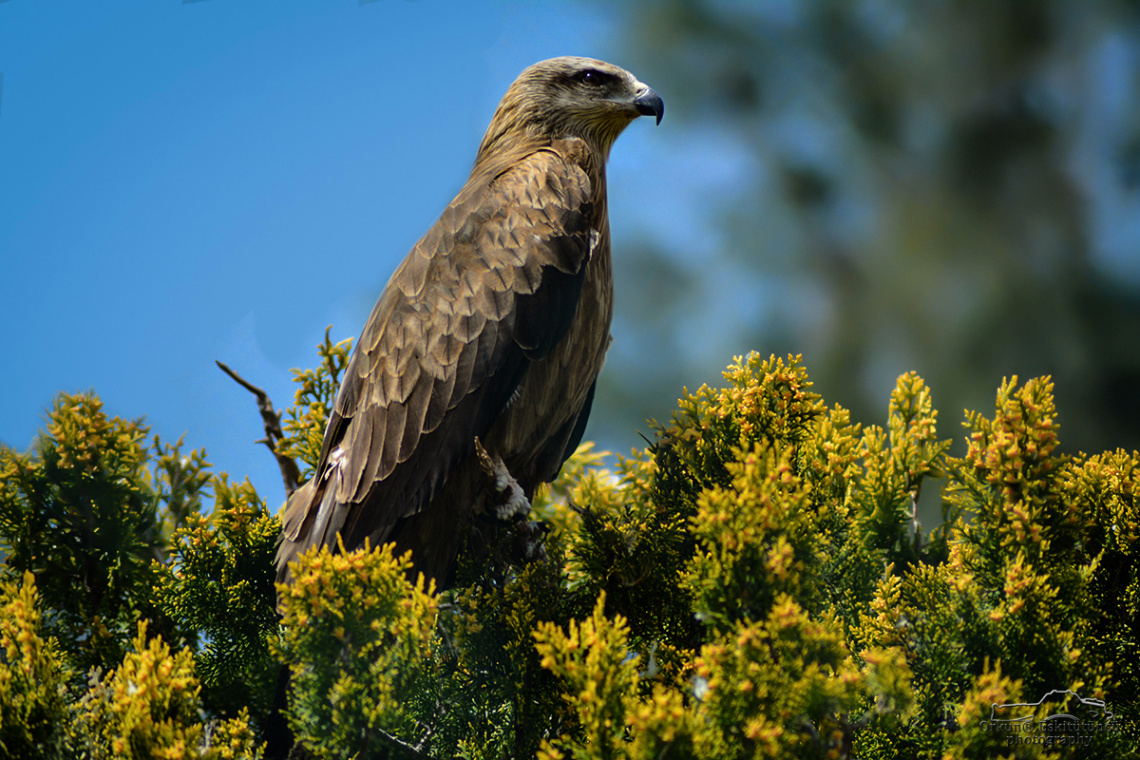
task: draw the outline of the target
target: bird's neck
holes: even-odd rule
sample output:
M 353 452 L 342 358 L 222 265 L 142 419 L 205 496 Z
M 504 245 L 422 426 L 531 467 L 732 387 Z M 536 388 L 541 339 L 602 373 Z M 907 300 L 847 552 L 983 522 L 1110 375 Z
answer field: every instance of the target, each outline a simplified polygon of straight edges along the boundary
M 548 136 L 532 135 L 521 136 L 514 135 L 509 139 L 496 140 L 486 138 L 477 155 L 475 163 L 468 181 L 478 184 L 484 181 L 493 182 L 497 177 L 522 161 L 525 157 L 543 149 L 552 150 L 562 156 L 564 160 L 582 169 L 590 179 L 596 210 L 604 209 L 606 178 L 604 148 L 582 138 L 552 139 Z
M 550 140 L 536 135 L 502 134 L 492 135 L 489 131 L 478 151 L 472 173 L 472 177 L 487 173 L 496 174 L 508 168 L 522 157 L 550 145 Z
M 478 151 L 471 176 L 482 174 L 494 167 L 505 167 L 522 157 L 542 148 L 550 147 L 560 141 L 569 138 L 577 138 L 585 142 L 590 149 L 591 163 L 596 163 L 597 178 L 591 171 L 591 179 L 604 178 L 604 168 L 611 147 L 621 128 L 603 132 L 552 134 L 540 125 L 519 123 L 509 118 L 509 113 L 498 113 L 485 134 Z

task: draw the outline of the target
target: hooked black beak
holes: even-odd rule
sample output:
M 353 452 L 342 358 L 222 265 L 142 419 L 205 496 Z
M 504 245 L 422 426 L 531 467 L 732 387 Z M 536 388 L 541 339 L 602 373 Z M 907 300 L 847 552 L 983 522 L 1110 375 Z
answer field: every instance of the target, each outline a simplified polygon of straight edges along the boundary
M 652 88 L 646 87 L 646 89 L 635 97 L 633 103 L 640 115 L 656 115 L 656 124 L 660 124 L 664 111 L 664 107 L 662 99 Z

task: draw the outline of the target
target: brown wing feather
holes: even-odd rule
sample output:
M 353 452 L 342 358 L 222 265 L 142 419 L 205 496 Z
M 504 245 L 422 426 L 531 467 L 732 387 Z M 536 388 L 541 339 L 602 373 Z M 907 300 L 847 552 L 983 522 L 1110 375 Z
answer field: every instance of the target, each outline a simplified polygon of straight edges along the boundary
M 348 367 L 323 444 L 316 477 L 289 500 L 278 561 L 279 576 L 285 578 L 288 561 L 315 543 L 333 544 L 340 529 L 347 547 L 361 544 L 366 536 L 382 536 L 396 521 L 422 509 L 459 461 L 473 451 L 475 437 L 485 435 L 514 392 L 531 361 L 544 356 L 565 334 L 571 322 L 590 252 L 591 227 L 596 218 L 588 175 L 575 159 L 581 151 L 571 150 L 571 159 L 546 147 L 526 155 L 508 169 L 473 177 L 394 273 L 367 322 Z

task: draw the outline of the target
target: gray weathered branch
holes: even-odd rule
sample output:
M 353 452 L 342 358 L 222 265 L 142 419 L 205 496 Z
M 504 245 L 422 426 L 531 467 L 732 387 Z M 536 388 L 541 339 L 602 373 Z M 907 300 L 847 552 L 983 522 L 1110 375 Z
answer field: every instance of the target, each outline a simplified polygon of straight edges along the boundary
M 216 364 L 229 376 L 257 398 L 257 406 L 263 421 L 266 437 L 255 442 L 265 444 L 273 454 L 280 470 L 287 497 L 297 489 L 300 479 L 300 470 L 295 460 L 277 450 L 277 443 L 285 437 L 281 425 L 281 414 L 275 410 L 271 400 L 266 392 L 243 378 L 223 362 L 216 360 Z

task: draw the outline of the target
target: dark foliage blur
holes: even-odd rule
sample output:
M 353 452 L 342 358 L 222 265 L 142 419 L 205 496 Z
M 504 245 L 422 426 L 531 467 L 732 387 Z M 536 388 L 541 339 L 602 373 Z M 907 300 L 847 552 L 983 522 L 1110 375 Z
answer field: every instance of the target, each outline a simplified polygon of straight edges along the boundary
M 669 152 L 660 181 L 688 201 L 667 223 L 628 230 L 615 244 L 619 306 L 613 347 L 589 435 L 607 443 L 646 428 L 643 420 L 673 406 L 682 385 L 715 382 L 728 354 L 802 352 L 820 393 L 852 409 L 856 421 L 882 423 L 895 377 L 910 369 L 927 379 L 950 433 L 964 408 L 989 409 L 1003 376 L 1054 376 L 1064 450 L 1140 448 L 1140 8 L 1138 2 L 868 0 L 861 2 L 644 1 L 627 7 L 618 40 L 623 62 L 663 94 L 668 110 L 660 138 Z

